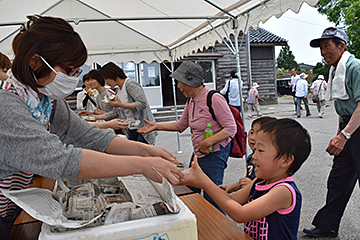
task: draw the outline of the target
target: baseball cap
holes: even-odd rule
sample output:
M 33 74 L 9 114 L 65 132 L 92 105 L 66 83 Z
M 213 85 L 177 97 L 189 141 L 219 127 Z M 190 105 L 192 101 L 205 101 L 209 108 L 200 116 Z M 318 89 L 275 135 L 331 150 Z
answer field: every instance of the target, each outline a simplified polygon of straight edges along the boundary
M 334 27 L 329 27 L 324 30 L 321 37 L 310 41 L 310 46 L 314 48 L 316 47 L 320 47 L 320 42 L 322 39 L 326 39 L 337 38 L 345 42 L 346 44 L 348 41 L 348 37 L 346 33 L 341 29 Z

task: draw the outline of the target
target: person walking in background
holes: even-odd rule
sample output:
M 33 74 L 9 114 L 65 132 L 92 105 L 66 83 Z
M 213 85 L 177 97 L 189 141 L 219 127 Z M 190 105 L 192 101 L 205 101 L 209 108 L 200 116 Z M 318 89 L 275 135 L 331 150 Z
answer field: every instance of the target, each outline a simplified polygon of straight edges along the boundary
M 295 111 L 294 115 L 297 115 L 297 102 L 295 94 L 296 92 L 296 84 L 299 79 L 300 81 L 300 77 L 297 73 L 297 71 L 295 68 L 291 69 L 292 77 L 291 75 L 291 80 L 289 84 L 291 87 L 292 85 L 292 92 L 295 109 Z M 303 110 L 301 106 L 301 108 L 301 113 Z
M 313 100 L 316 95 L 318 99 L 316 103 L 318 112 L 319 114 L 318 116 L 322 119 L 325 112 L 326 102 L 325 97 L 327 88 L 327 84 L 325 80 L 323 75 L 319 75 L 316 81 L 315 80 L 311 86 L 311 90 L 314 96 L 313 98 Z
M 248 113 L 248 117 L 251 118 L 252 118 L 252 108 L 254 107 L 257 113 L 257 116 L 260 117 L 261 115 L 261 114 L 258 102 L 259 96 L 257 88 L 260 86 L 255 82 L 254 82 L 251 89 L 249 90 L 247 99 Z
M 306 79 L 309 76 L 304 73 L 301 73 L 300 76 L 300 80 L 297 81 L 296 86 L 296 91 L 295 93 L 297 105 L 296 103 L 296 109 L 297 117 L 300 118 L 301 116 L 301 109 L 300 111 L 301 105 L 301 101 L 303 101 L 305 106 L 306 112 L 306 116 L 311 116 L 310 110 L 309 108 L 307 96 L 308 92 L 308 83 Z
M 225 98 L 230 106 L 232 106 L 238 109 L 241 114 L 241 106 L 239 90 L 239 86 L 238 81 L 237 72 L 236 70 L 232 70 L 230 76 L 231 74 L 231 79 L 227 80 L 225 85 L 224 87 L 220 92 Z M 241 84 L 242 86 L 242 82 L 241 80 Z
M 320 47 L 321 55 L 327 64 L 331 66 L 329 73 L 329 85 L 330 99 L 333 98 L 335 109 L 339 117 L 339 122 L 337 134 L 330 142 L 326 150 L 330 155 L 334 155 L 333 164 L 328 178 L 326 204 L 319 210 L 314 218 L 312 223 L 315 227 L 302 229 L 310 237 L 336 237 L 338 234 L 340 222 L 347 204 L 350 198 L 357 181 L 360 181 L 360 150 L 359 146 L 360 138 L 360 60 L 346 50 L 346 46 L 348 38 L 345 32 L 340 28 L 330 27 L 324 30 L 321 37 L 310 42 L 310 47 Z
M 11 62 L 9 58 L 5 55 L 0 52 L 0 80 L 6 80 L 8 77 L 6 73 L 7 73 L 7 72 L 11 67 Z

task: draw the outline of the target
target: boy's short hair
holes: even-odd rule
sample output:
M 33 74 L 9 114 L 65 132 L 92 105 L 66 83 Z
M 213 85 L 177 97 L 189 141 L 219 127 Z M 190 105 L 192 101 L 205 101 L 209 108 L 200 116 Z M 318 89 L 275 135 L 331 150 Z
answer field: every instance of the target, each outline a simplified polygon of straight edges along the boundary
M 252 121 L 251 125 L 251 129 L 255 124 L 260 124 L 260 126 L 261 126 L 267 122 L 272 121 L 277 119 L 275 117 L 263 116 L 264 117 L 260 117 Z
M 105 81 L 103 77 L 102 76 L 101 74 L 100 76 L 100 70 L 91 70 L 88 74 L 88 78 L 91 79 L 95 79 L 101 86 L 105 86 Z
M 274 145 L 277 149 L 278 153 L 275 159 L 280 158 L 285 155 L 287 156 L 292 155 L 294 156 L 294 160 L 288 169 L 289 176 L 293 175 L 301 166 L 309 156 L 311 149 L 311 141 L 310 136 L 307 130 L 299 123 L 295 120 L 287 118 L 270 121 L 262 125 L 259 131 L 264 131 L 262 132 L 268 133 Z

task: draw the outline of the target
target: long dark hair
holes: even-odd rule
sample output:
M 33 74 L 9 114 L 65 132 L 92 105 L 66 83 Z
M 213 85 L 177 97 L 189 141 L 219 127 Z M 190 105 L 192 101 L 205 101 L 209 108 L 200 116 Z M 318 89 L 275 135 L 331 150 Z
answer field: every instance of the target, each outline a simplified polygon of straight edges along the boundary
M 59 18 L 35 16 L 37 17 L 29 17 L 30 21 L 25 26 L 22 31 L 15 36 L 12 44 L 15 57 L 12 66 L 12 72 L 17 79 L 24 84 L 29 86 L 34 89 L 35 88 L 41 87 L 34 78 L 34 73 L 37 78 L 44 77 L 50 73 L 51 69 L 43 63 L 40 68 L 33 72 L 29 64 L 34 54 L 38 54 L 41 56 L 52 66 L 60 64 L 64 64 L 76 67 L 80 67 L 86 62 L 87 56 L 87 51 L 85 46 L 79 35 L 74 30 L 70 24 L 63 19 Z

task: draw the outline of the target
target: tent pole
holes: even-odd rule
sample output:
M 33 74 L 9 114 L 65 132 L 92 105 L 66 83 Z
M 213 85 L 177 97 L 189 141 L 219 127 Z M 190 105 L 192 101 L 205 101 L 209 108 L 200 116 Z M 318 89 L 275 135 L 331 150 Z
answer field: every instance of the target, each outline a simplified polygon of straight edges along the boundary
M 177 105 L 176 96 L 176 91 L 175 80 L 176 79 L 172 78 L 172 84 L 174 99 L 175 116 L 176 121 L 178 121 Z M 180 140 L 179 136 L 180 134 L 181 133 L 177 132 L 177 141 L 178 149 L 177 153 L 182 153 L 182 151 L 180 145 Z M 174 59 L 170 51 L 169 52 L 171 59 L 171 74 L 174 70 Z
M 245 120 L 244 115 L 244 108 L 242 92 L 243 85 L 241 79 L 240 59 L 240 53 L 238 41 L 238 31 L 237 20 L 235 19 L 233 19 L 233 25 L 235 40 L 235 49 L 236 53 L 237 69 L 238 81 L 240 100 L 241 111 L 241 115 L 244 125 L 244 131 L 246 132 Z M 245 154 L 245 159 L 247 159 L 247 150 Z

